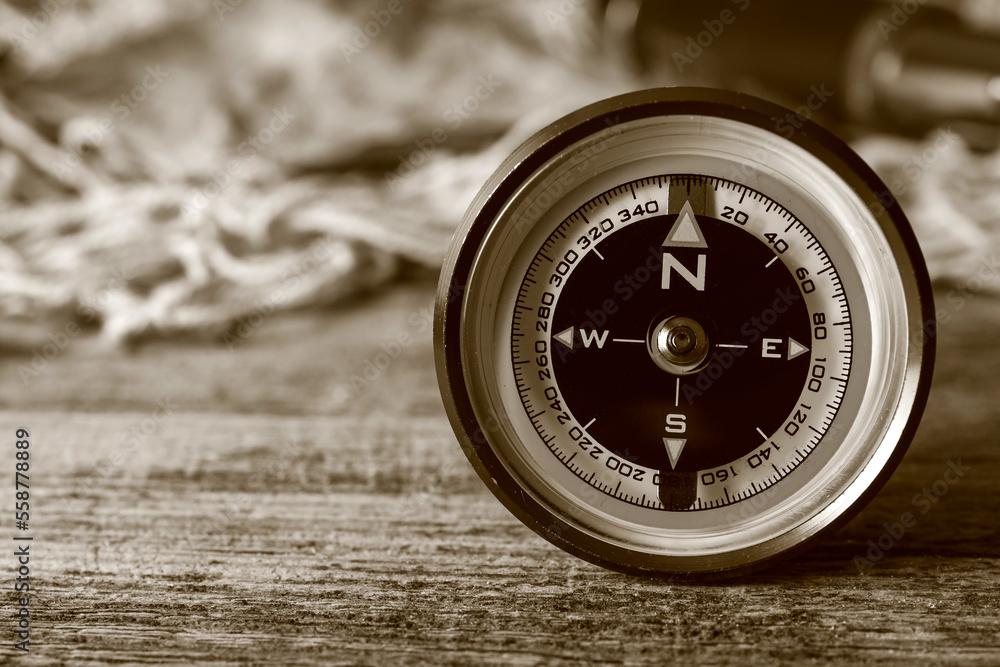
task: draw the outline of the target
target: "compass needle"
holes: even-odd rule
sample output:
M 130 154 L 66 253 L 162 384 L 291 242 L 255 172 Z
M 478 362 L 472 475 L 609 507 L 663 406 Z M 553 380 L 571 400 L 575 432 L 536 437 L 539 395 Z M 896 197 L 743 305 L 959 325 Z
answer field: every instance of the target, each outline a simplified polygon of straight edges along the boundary
M 438 294 L 435 345 L 442 395 L 455 432 L 480 478 L 522 521 L 555 544 L 594 563 L 626 572 L 712 579 L 759 569 L 858 511 L 892 472 L 909 443 L 926 399 L 934 349 L 923 323 L 933 316 L 924 262 L 900 206 L 885 208 L 878 197 L 887 187 L 842 142 L 807 120 L 788 137 L 776 132 L 772 121 L 788 112 L 754 97 L 706 89 L 674 88 L 633 93 L 582 108 L 528 141 L 511 156 L 475 199 L 447 258 Z

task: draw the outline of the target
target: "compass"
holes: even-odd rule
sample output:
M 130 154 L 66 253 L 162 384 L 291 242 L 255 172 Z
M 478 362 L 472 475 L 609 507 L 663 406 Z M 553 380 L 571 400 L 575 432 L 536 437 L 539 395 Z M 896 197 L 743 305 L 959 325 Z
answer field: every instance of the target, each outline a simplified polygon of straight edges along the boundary
M 796 551 L 853 516 L 882 486 L 905 452 L 925 404 L 933 363 L 933 305 L 926 268 L 907 220 L 885 185 L 842 141 L 812 122 L 787 123 L 788 110 L 754 97 L 711 89 L 667 88 L 617 96 L 572 113 L 532 137 L 507 159 L 474 200 L 445 261 L 436 307 L 435 344 L 440 387 L 454 431 L 482 481 L 525 524 L 569 553 L 617 571 L 673 577 L 713 578 L 749 572 Z

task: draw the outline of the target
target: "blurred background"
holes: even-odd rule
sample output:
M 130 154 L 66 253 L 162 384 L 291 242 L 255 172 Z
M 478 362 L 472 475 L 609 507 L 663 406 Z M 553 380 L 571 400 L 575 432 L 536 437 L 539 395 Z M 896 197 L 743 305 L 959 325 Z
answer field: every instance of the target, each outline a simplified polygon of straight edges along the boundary
M 997 655 L 997 458 L 1000 303 L 1000 0 L 707 0 L 698 2 L 623 0 L 1 0 L 0 5 L 0 423 L 32 432 L 32 520 L 44 545 L 36 603 L 45 624 L 43 656 L 104 662 L 110 651 L 132 651 L 136 662 L 255 661 L 268 652 L 322 662 L 328 649 L 349 652 L 367 665 L 388 645 L 402 664 L 427 664 L 445 647 L 458 665 L 492 654 L 499 665 L 656 655 L 685 644 L 699 657 L 799 661 L 807 647 L 825 647 L 853 665 L 858 646 L 949 662 L 965 650 Z M 474 475 L 444 417 L 435 378 L 430 332 L 436 277 L 452 234 L 479 187 L 519 143 L 553 120 L 587 103 L 634 89 L 680 84 L 727 87 L 771 99 L 789 107 L 788 126 L 810 117 L 846 139 L 881 175 L 916 229 L 935 284 L 939 362 L 927 414 L 902 467 L 867 511 L 809 555 L 755 581 L 717 588 L 665 587 L 599 571 L 549 546 L 510 516 Z M 919 488 L 934 488 L 934 508 L 861 578 L 852 560 L 912 506 Z M 953 459 L 972 469 L 953 489 L 940 480 Z M 567 621 L 566 609 L 579 611 L 588 622 Z
M 475 192 L 508 152 L 534 131 L 576 107 L 629 89 L 679 84 L 724 86 L 771 98 L 839 133 L 869 160 L 905 205 L 938 282 L 962 286 L 975 274 L 984 249 L 996 247 L 1000 177 L 1000 3 L 987 0 L 802 2 L 778 0 L 714 0 L 700 3 L 584 0 L 389 2 L 194 0 L 9 0 L 0 5 L 0 340 L 9 354 L 35 350 L 70 321 L 108 346 L 129 346 L 153 339 L 187 337 L 211 347 L 228 344 L 249 315 L 326 306 L 392 283 L 436 273 L 451 234 Z M 991 281 L 981 290 L 998 293 Z

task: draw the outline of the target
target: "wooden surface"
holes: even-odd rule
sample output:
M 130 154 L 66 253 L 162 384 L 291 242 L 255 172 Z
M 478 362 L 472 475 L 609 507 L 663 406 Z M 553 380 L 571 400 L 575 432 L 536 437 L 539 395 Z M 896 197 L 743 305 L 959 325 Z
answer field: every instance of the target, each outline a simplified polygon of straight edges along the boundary
M 641 664 L 1000 664 L 1000 409 L 1000 303 L 972 298 L 940 331 L 940 360 L 928 411 L 913 447 L 887 488 L 856 520 L 800 558 L 752 578 L 711 586 L 672 585 L 608 572 L 566 555 L 522 526 L 481 486 L 454 440 L 438 399 L 427 324 L 434 286 L 425 280 L 331 310 L 270 318 L 231 351 L 222 340 L 155 342 L 123 356 L 84 336 L 74 340 L 25 385 L 17 367 L 30 362 L 37 330 L 6 350 L 0 366 L 5 467 L 12 468 L 13 429 L 32 429 L 34 612 L 30 655 L 16 657 L 24 665 L 127 663 L 296 664 Z M 919 522 L 863 575 L 852 561 L 908 510 Z M 413 340 L 371 384 L 356 391 L 349 380 L 402 332 Z M 914 494 L 942 479 L 951 460 L 970 468 L 924 515 L 912 503 Z M 3 659 L 11 655 L 8 627 L 2 627 Z M 14 570 L 10 556 L 0 559 L 4 579 Z M 171 414 L 155 413 L 159 399 L 167 399 Z M 5 607 L 0 626 L 13 626 Z

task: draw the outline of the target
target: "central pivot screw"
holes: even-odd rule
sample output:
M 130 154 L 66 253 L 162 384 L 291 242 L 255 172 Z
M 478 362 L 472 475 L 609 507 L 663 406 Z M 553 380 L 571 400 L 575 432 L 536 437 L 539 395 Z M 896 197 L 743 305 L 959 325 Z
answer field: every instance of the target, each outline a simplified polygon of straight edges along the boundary
M 698 341 L 696 333 L 690 327 L 682 325 L 670 330 L 667 336 L 667 348 L 669 352 L 675 355 L 683 355 L 689 352 L 696 347 Z
M 662 369 L 675 375 L 686 375 L 702 370 L 709 351 L 709 341 L 704 328 L 692 318 L 681 316 L 674 316 L 666 319 L 651 328 L 647 341 L 647 348 L 652 360 Z

